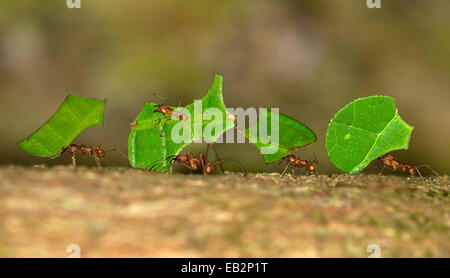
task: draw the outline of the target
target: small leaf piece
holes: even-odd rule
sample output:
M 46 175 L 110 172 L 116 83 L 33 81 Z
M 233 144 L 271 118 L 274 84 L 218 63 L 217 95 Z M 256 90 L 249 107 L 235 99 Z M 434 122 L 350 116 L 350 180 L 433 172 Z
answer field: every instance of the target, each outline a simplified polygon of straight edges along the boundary
M 180 113 L 189 112 L 190 117 L 182 122 L 190 127 L 190 134 L 182 134 L 187 137 L 181 142 L 174 142 L 171 135 L 173 129 L 182 121 L 178 119 L 164 119 L 158 124 L 154 123 L 164 115 L 158 112 L 154 112 L 157 108 L 157 104 L 150 102 L 146 103 L 136 119 L 136 124 L 130 132 L 128 142 L 128 150 L 130 163 L 132 167 L 137 168 L 148 169 L 153 166 L 152 170 L 158 171 L 162 171 L 170 166 L 170 158 L 178 154 L 182 149 L 193 141 L 203 139 L 208 142 L 215 142 L 220 135 L 228 129 L 234 127 L 234 121 L 230 120 L 223 102 L 222 91 L 223 77 L 217 74 L 212 86 L 208 92 L 201 101 L 197 101 L 181 109 Z M 212 109 L 220 113 L 221 118 L 216 118 L 214 114 L 208 112 L 215 112 L 207 109 Z M 210 128 L 213 132 L 204 135 L 205 128 Z M 201 110 L 195 111 L 195 107 L 199 108 L 201 104 Z M 176 110 L 176 107 L 170 107 L 171 109 Z M 166 123 L 163 131 L 165 121 Z
M 68 95 L 62 104 L 51 118 L 28 138 L 23 141 L 18 143 L 18 146 L 28 153 L 44 157 L 54 156 L 59 154 L 62 148 L 67 147 L 79 135 L 88 128 L 93 126 L 102 125 L 103 121 L 104 105 L 104 101 L 73 95 Z
M 283 114 L 277 112 L 279 128 L 278 129 L 279 134 L 278 139 L 274 138 L 272 134 L 268 135 L 260 134 L 260 130 L 261 124 L 267 123 L 268 134 L 271 129 L 272 119 L 274 112 L 270 109 L 264 108 L 260 110 L 260 114 L 257 123 L 251 126 L 244 131 L 244 135 L 251 141 L 249 142 L 255 141 L 254 145 L 260 150 L 266 163 L 271 163 L 279 161 L 290 153 L 294 152 L 298 148 L 312 143 L 316 140 L 316 136 L 312 130 L 300 122 Z M 274 153 L 269 153 L 266 151 L 262 151 L 262 147 L 269 151 Z
M 331 121 L 329 125 L 326 137 L 326 145 L 329 157 L 336 167 L 344 171 L 351 173 L 358 173 L 364 169 L 370 162 L 392 151 L 400 149 L 407 149 L 413 128 L 403 121 L 398 114 L 393 98 L 388 96 L 372 96 L 358 99 L 347 105 L 338 112 Z

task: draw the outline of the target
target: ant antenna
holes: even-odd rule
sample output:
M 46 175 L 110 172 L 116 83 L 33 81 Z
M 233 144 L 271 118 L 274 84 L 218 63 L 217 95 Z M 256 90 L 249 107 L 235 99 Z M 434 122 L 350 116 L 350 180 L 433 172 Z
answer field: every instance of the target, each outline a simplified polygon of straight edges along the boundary
M 128 156 L 117 147 L 113 139 L 112 138 L 111 134 L 107 133 L 102 140 L 102 141 L 106 138 L 108 138 L 111 142 L 113 146 L 112 149 L 105 151 L 105 153 L 107 153 L 113 151 L 117 151 L 124 159 L 128 160 Z M 101 144 L 99 144 L 98 147 L 101 147 Z
M 121 150 L 114 146 L 112 149 L 105 151 L 105 153 L 106 153 L 113 151 L 117 151 L 123 158 L 124 156 L 124 159 L 128 160 L 128 156 L 123 152 Z
M 384 171 L 384 170 L 386 167 L 384 164 L 383 167 L 381 170 L 378 175 L 380 175 L 381 176 Z
M 154 93 L 154 97 L 155 96 L 162 100 L 166 100 L 167 99 L 161 96 L 156 93 Z
M 44 168 L 45 167 L 46 167 L 49 162 L 61 156 L 62 156 L 62 154 L 58 154 L 58 155 L 53 156 L 48 159 L 42 164 Z

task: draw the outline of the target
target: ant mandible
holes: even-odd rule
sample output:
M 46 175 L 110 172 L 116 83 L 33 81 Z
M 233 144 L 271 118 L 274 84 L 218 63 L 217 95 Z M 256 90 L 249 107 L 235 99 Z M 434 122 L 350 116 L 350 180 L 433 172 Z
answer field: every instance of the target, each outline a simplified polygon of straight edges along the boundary
M 404 163 L 401 163 L 394 159 L 395 158 L 389 153 L 379 158 L 383 166 L 382 170 L 379 174 L 381 175 L 385 168 L 387 168 L 394 172 L 398 171 L 402 173 L 408 173 L 411 175 L 415 175 L 416 173 L 421 177 L 422 177 L 421 172 L 420 174 L 419 168 L 424 167 L 426 167 L 432 171 L 435 175 L 439 176 L 439 174 L 435 171 L 428 165 L 424 164 L 417 166 L 412 165 Z
M 165 161 L 171 160 L 171 164 L 165 168 L 172 167 L 173 162 L 176 162 L 192 171 L 195 171 L 201 168 L 204 175 L 212 174 L 214 166 L 218 165 L 223 172 L 222 164 L 229 161 L 233 161 L 237 164 L 244 176 L 248 176 L 246 171 L 237 159 L 236 157 L 230 157 L 219 160 L 216 153 L 214 147 L 212 147 L 217 159 L 216 161 L 212 162 L 208 160 L 208 155 L 209 149 L 211 144 L 208 144 L 205 155 L 204 157 L 201 153 L 197 156 L 190 154 L 180 154 L 166 158 L 166 159 L 152 166 L 150 169 L 151 170 L 156 166 Z
M 303 160 L 300 158 L 294 155 L 288 155 L 281 159 L 280 162 L 287 161 L 286 165 L 281 174 L 281 176 L 284 176 L 290 166 L 300 168 L 305 168 L 307 172 L 311 174 L 316 172 L 317 170 L 318 161 L 316 157 L 312 160 Z

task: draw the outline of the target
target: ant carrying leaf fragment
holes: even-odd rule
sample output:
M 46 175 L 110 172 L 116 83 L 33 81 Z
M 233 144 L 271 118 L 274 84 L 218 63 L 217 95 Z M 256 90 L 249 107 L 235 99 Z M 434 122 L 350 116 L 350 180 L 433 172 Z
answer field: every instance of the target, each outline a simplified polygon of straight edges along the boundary
M 165 167 L 164 171 L 172 167 L 174 162 L 175 162 L 187 168 L 192 172 L 201 169 L 204 175 L 209 175 L 213 173 L 214 167 L 216 165 L 220 167 L 223 173 L 222 163 L 231 161 L 235 162 L 244 176 L 247 176 L 247 172 L 235 156 L 222 159 L 219 159 L 216 152 L 214 146 L 208 143 L 205 155 L 201 154 L 201 153 L 197 156 L 190 154 L 180 154 L 169 157 L 157 163 L 150 168 L 151 171 L 153 168 L 166 161 L 168 161 L 171 163 Z M 216 161 L 212 162 L 208 160 L 208 154 L 211 147 L 216 157 Z
M 402 120 L 399 115 L 393 98 L 388 96 L 371 96 L 358 99 L 348 104 L 337 113 L 330 122 L 327 132 L 326 139 L 326 147 L 330 158 L 336 167 L 344 171 L 355 174 L 360 172 L 372 161 L 392 151 L 400 149 L 407 149 L 413 128 Z
M 265 108 L 259 111 L 265 113 L 260 113 L 258 120 L 255 124 L 244 130 L 245 137 L 254 141 L 254 145 L 259 149 L 266 163 L 273 163 L 279 161 L 300 147 L 311 144 L 317 140 L 316 136 L 312 130 L 300 122 L 290 117 L 280 113 L 274 112 L 270 109 Z M 261 124 L 267 124 L 267 130 L 271 130 L 272 120 L 275 115 L 278 120 L 278 129 L 278 136 L 263 134 L 261 132 Z M 264 148 L 275 151 L 269 153 L 263 152 Z
M 402 120 L 395 105 L 393 97 L 387 96 L 370 96 L 363 98 L 357 99 L 344 107 L 334 116 L 329 125 L 326 137 L 326 145 L 330 159 L 339 169 L 353 174 L 361 172 L 370 162 L 376 159 L 380 160 L 383 166 L 383 170 L 387 168 L 395 172 L 414 174 L 421 175 L 419 168 L 426 167 L 430 169 L 434 174 L 438 175 L 430 166 L 425 165 L 416 166 L 399 162 L 389 153 L 395 150 L 404 149 L 408 148 L 410 138 L 413 128 Z
M 103 124 L 104 105 L 104 101 L 70 94 L 61 105 L 51 118 L 28 138 L 18 144 L 18 146 L 28 153 L 44 157 L 51 157 L 60 155 L 62 150 L 68 147 L 72 143 L 74 139 L 82 133 L 88 128 L 94 126 L 99 126 Z
M 216 109 L 221 112 L 223 117 L 219 119 L 213 118 L 214 119 L 196 117 L 195 103 L 191 103 L 183 108 L 177 109 L 171 106 L 158 104 L 151 102 L 146 103 L 136 119 L 136 123 L 129 134 L 128 145 L 128 151 L 130 163 L 132 167 L 137 168 L 148 169 L 153 166 L 153 170 L 158 171 L 162 171 L 170 164 L 167 158 L 179 154 L 183 148 L 195 140 L 204 140 L 212 143 L 216 141 L 222 133 L 234 126 L 234 121 L 230 120 L 224 104 L 222 94 L 222 87 L 223 79 L 221 75 L 216 75 L 213 84 L 206 94 L 201 100 L 196 102 L 197 105 L 201 105 L 201 113 L 205 113 L 207 109 Z M 177 142 L 172 136 L 172 132 L 179 122 L 191 126 L 190 133 L 184 135 L 183 140 Z M 206 138 L 202 132 L 204 128 L 211 124 L 216 122 L 221 123 L 220 126 L 213 135 Z M 184 117 L 188 114 L 182 111 L 189 112 L 189 117 Z M 196 126 L 200 127 L 200 131 L 195 128 Z M 155 166 L 154 164 L 163 161 Z

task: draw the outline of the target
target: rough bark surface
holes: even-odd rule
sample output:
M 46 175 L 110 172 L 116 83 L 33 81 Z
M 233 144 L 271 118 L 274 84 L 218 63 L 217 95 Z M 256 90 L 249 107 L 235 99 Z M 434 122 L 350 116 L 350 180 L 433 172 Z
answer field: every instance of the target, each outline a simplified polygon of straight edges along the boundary
M 371 244 L 379 244 L 382 257 L 450 257 L 449 226 L 450 204 L 449 200 L 450 178 L 446 176 L 430 179 L 389 176 L 365 175 L 309 176 L 289 175 L 280 179 L 279 174 L 251 174 L 247 179 L 234 173 L 209 176 L 176 174 L 166 175 L 125 168 L 89 168 L 53 167 L 44 169 L 9 166 L 0 169 L 0 257 L 67 257 L 66 247 L 71 244 L 80 245 L 82 257 L 327 257 L 367 257 L 366 247 Z

